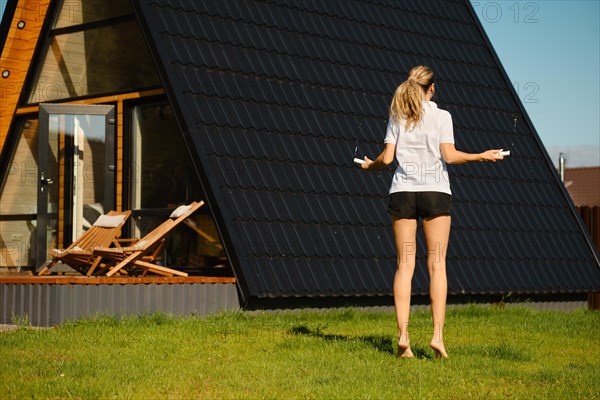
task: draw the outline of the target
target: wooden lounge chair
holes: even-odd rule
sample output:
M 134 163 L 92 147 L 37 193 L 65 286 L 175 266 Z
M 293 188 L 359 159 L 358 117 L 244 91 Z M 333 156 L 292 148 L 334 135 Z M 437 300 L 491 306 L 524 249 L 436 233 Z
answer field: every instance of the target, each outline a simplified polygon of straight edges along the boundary
M 101 256 L 106 262 L 108 270 L 106 276 L 111 276 L 117 273 L 126 273 L 138 269 L 144 270 L 144 275 L 148 272 L 166 276 L 188 276 L 188 274 L 177 270 L 158 265 L 154 262 L 157 251 L 157 246 L 162 246 L 166 236 L 174 228 L 185 220 L 205 203 L 201 201 L 199 202 L 194 202 L 186 206 L 181 206 L 174 211 L 169 218 L 149 233 L 130 246 L 113 248 L 98 246 L 93 250 L 94 256 Z
M 67 248 L 63 250 L 54 249 L 49 252 L 53 259 L 39 270 L 37 275 L 43 275 L 49 273 L 50 269 L 60 262 L 68 265 L 77 271 L 84 275 L 90 275 L 100 262 L 102 258 L 93 254 L 93 249 L 99 246 L 106 247 L 113 245 L 117 245 L 117 239 L 121 233 L 121 229 L 125 222 L 131 214 L 131 211 L 118 212 L 116 211 L 110 211 L 105 215 L 101 215 L 92 226 Z

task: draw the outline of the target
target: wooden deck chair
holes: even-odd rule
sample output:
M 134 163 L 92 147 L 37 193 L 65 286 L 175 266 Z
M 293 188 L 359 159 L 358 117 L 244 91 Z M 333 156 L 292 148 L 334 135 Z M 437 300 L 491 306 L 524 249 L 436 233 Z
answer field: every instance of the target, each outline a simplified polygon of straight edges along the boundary
M 38 275 L 48 274 L 50 269 L 60 262 L 68 265 L 83 275 L 89 275 L 101 261 L 101 257 L 93 255 L 93 249 L 99 246 L 106 247 L 113 245 L 117 245 L 117 238 L 120 236 L 122 227 L 131 214 L 131 210 L 122 212 L 110 211 L 105 215 L 101 215 L 88 230 L 83 233 L 80 238 L 73 242 L 70 246 L 63 250 L 54 249 L 49 252 L 53 259 L 39 270 Z
M 126 272 L 129 270 L 138 269 L 144 270 L 144 274 L 150 272 L 166 276 L 188 276 L 188 274 L 177 270 L 158 265 L 156 263 L 146 260 L 154 260 L 152 254 L 157 254 L 156 248 L 164 243 L 166 235 L 170 232 L 178 225 L 185 220 L 205 203 L 201 201 L 199 202 L 193 202 L 186 206 L 181 206 L 174 210 L 169 218 L 134 244 L 130 246 L 112 248 L 99 246 L 95 248 L 93 252 L 95 256 L 101 256 L 107 261 L 108 271 L 105 276 L 111 276 L 117 273 Z

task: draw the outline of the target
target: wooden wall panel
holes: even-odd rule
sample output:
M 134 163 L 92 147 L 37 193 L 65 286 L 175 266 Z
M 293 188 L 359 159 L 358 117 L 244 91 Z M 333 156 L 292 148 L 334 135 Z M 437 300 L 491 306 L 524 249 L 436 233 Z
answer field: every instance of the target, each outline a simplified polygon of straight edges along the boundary
M 4 146 L 12 118 L 26 77 L 48 8 L 50 0 L 19 0 L 10 28 L 5 45 L 0 56 L 0 71 L 8 70 L 11 74 L 6 78 L 0 77 L 0 152 Z M 18 21 L 25 21 L 25 26 L 22 30 L 17 27 Z

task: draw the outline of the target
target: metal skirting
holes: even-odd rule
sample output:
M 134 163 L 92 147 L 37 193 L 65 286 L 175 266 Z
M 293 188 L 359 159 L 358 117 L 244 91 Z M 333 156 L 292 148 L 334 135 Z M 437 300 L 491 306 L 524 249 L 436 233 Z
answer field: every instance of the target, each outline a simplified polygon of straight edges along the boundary
M 0 324 L 27 323 L 33 326 L 47 326 L 58 325 L 67 321 L 100 314 L 116 316 L 131 315 L 139 315 L 160 312 L 177 315 L 191 315 L 204 316 L 222 311 L 236 310 L 240 309 L 236 283 L 202 283 L 152 284 L 107 284 L 99 285 L 15 283 L 0 283 Z

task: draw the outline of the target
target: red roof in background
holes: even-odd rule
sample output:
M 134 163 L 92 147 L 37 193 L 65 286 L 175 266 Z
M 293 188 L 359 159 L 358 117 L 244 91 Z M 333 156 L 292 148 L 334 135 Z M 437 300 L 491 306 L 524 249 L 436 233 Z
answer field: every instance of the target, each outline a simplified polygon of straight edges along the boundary
M 565 171 L 564 183 L 573 201 L 576 206 L 600 206 L 600 166 L 596 167 L 566 168 Z

